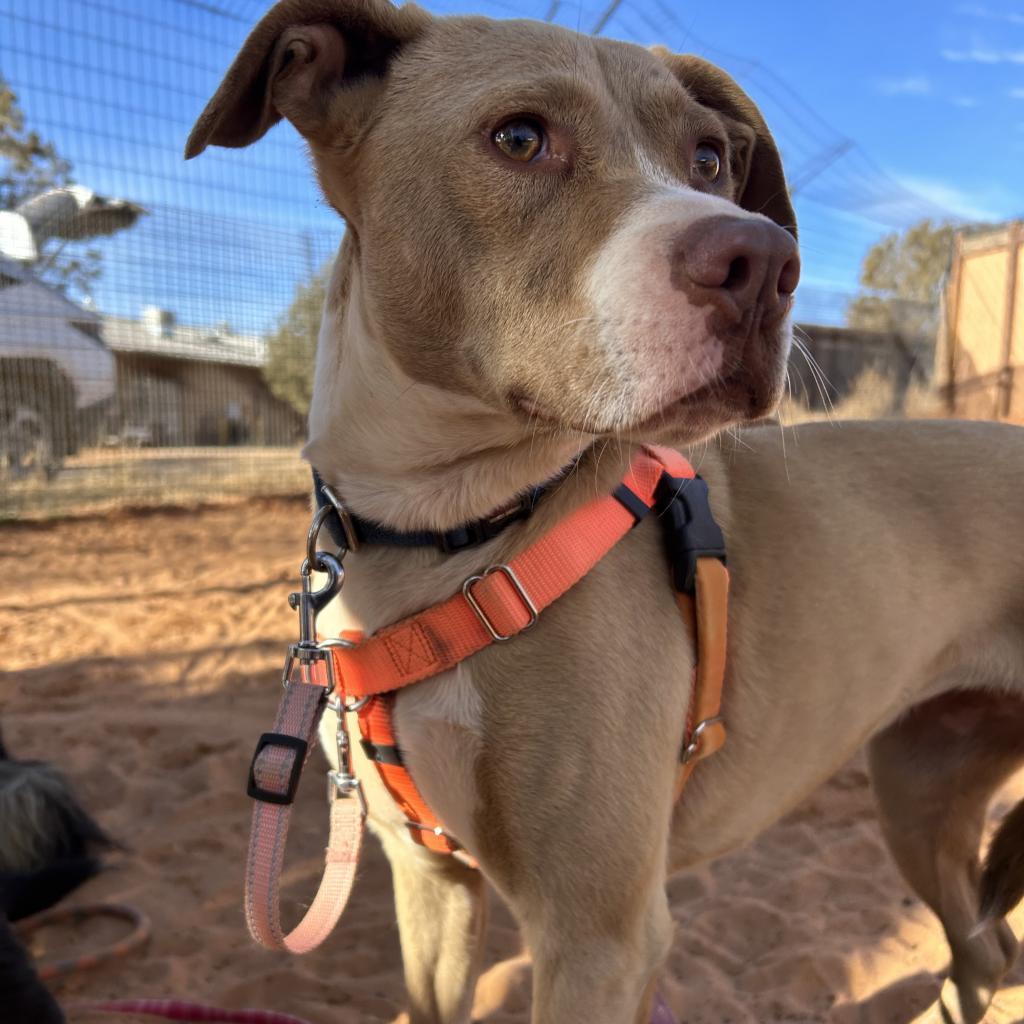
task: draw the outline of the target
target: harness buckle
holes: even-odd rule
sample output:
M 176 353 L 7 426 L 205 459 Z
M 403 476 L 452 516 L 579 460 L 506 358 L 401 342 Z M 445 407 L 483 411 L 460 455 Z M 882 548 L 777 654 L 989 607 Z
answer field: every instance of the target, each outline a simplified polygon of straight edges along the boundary
M 497 536 L 511 523 L 527 518 L 533 510 L 533 502 L 527 497 L 523 497 L 510 507 L 498 511 L 487 517 L 435 535 L 438 549 L 445 554 L 452 554 L 483 544 Z
M 691 479 L 673 477 L 666 473 L 661 478 L 656 491 L 656 506 L 665 530 L 666 549 L 672 570 L 674 588 L 681 593 L 695 597 L 697 564 L 701 557 L 714 557 L 726 564 L 726 549 L 724 536 L 711 511 L 707 483 L 699 475 Z
M 462 592 L 470 606 L 493 639 L 498 642 L 504 642 L 512 639 L 517 633 L 503 634 L 499 632 L 479 602 L 473 594 L 472 589 L 474 584 L 496 573 L 502 573 L 508 579 L 517 595 L 529 613 L 529 620 L 518 632 L 522 632 L 534 625 L 538 620 L 539 614 L 536 606 L 511 567 L 506 564 L 499 564 L 490 567 L 480 574 L 469 577 L 463 584 Z

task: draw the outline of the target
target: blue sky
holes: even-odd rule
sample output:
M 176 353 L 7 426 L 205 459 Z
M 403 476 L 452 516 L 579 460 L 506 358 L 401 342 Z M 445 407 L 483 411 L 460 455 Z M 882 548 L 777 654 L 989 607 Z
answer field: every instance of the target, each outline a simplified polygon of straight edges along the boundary
M 623 0 L 604 30 L 606 35 L 698 53 L 728 68 L 760 104 L 780 142 L 796 193 L 806 268 L 797 311 L 804 320 L 840 321 L 865 251 L 881 235 L 923 217 L 999 220 L 1024 214 L 1024 0 L 989 0 L 985 4 L 942 0 L 861 0 L 857 3 L 745 0 L 714 4 L 658 0 Z M 179 156 L 187 130 L 264 4 L 242 0 L 0 0 L 0 72 L 15 86 L 31 124 L 73 161 L 78 180 L 98 190 L 140 201 L 152 211 L 137 229 L 102 243 L 106 270 L 94 296 L 101 308 L 130 315 L 151 302 L 176 310 L 186 322 L 229 322 L 246 331 L 265 330 L 286 307 L 295 284 L 326 259 L 337 244 L 341 226 L 317 197 L 295 133 L 285 124 L 249 151 L 211 151 L 188 165 Z M 449 0 L 425 5 L 438 13 L 469 11 L 497 16 L 545 17 L 554 0 Z M 608 5 L 561 0 L 554 15 L 560 23 L 590 31 Z

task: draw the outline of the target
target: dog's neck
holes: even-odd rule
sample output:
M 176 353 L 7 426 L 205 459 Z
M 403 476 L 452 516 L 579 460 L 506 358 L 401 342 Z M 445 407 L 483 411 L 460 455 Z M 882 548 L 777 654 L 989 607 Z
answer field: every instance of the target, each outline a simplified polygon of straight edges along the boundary
M 352 268 L 345 294 L 333 281 L 325 306 L 318 345 L 315 384 L 310 416 L 310 440 L 303 454 L 357 515 L 397 530 L 446 530 L 485 517 L 512 504 L 525 491 L 554 477 L 594 440 L 590 435 L 552 431 L 539 426 L 528 431 L 513 413 L 492 409 L 477 399 L 411 380 L 376 340 L 361 315 L 358 275 Z

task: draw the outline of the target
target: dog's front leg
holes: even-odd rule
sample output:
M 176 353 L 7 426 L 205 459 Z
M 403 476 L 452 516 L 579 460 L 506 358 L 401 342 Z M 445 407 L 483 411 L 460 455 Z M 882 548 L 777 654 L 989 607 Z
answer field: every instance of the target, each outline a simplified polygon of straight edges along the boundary
M 495 764 L 480 774 L 485 789 L 477 818 L 481 866 L 519 919 L 533 963 L 533 1024 L 648 1024 L 655 983 L 671 944 L 674 929 L 666 894 L 666 855 L 674 774 L 671 750 L 679 744 L 673 727 L 671 695 L 660 695 L 660 704 L 670 710 L 657 718 L 653 701 L 633 705 L 630 731 L 621 726 L 626 717 L 595 715 L 593 700 L 588 708 L 576 707 L 572 721 L 559 714 L 556 701 L 531 700 L 532 714 L 512 717 L 513 726 L 487 747 Z M 518 694 L 528 691 L 529 682 L 520 677 Z
M 476 979 L 481 966 L 486 913 L 485 883 L 479 872 L 450 857 L 411 846 L 399 836 L 383 834 L 383 843 L 392 868 L 395 900 L 409 1003 L 409 1024 L 468 1024 Z
M 527 942 L 534 959 L 532 1024 L 648 1024 L 658 972 L 671 944 L 673 929 L 661 872 L 645 878 L 608 877 L 614 898 L 599 901 L 566 899 L 566 891 L 543 907 L 532 907 L 523 925 Z M 567 889 L 572 887 L 571 879 L 562 877 Z
M 435 853 L 410 842 L 404 818 L 357 742 L 352 749 L 353 763 L 369 804 L 371 827 L 381 841 L 392 870 L 396 909 L 410 1012 L 399 1019 L 404 1024 L 468 1024 L 476 982 L 481 967 L 486 916 L 486 891 L 483 876 L 454 857 Z M 332 768 L 338 766 L 334 739 L 337 721 L 333 711 L 326 710 L 320 723 L 321 743 Z M 433 736 L 430 730 L 448 728 L 442 723 L 419 723 L 406 717 L 406 734 L 415 740 L 416 726 L 424 729 L 428 748 L 448 749 L 451 744 Z M 359 734 L 355 715 L 348 715 L 349 735 Z M 434 684 L 424 683 L 421 690 L 429 694 Z

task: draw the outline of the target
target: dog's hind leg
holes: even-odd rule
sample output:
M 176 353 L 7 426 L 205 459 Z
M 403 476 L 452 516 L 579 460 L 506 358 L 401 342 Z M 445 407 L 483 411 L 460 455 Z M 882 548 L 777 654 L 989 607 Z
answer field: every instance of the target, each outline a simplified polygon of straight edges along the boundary
M 974 690 L 951 692 L 917 706 L 875 738 L 869 746 L 869 761 L 883 832 L 897 864 L 910 885 L 940 918 L 952 953 L 951 969 L 936 1005 L 920 1021 L 969 1024 L 980 1023 L 1002 979 L 1016 959 L 1018 944 L 1007 923 L 1002 918 L 979 930 L 979 850 L 988 804 L 995 790 L 1024 760 L 1024 702 L 1009 696 Z

